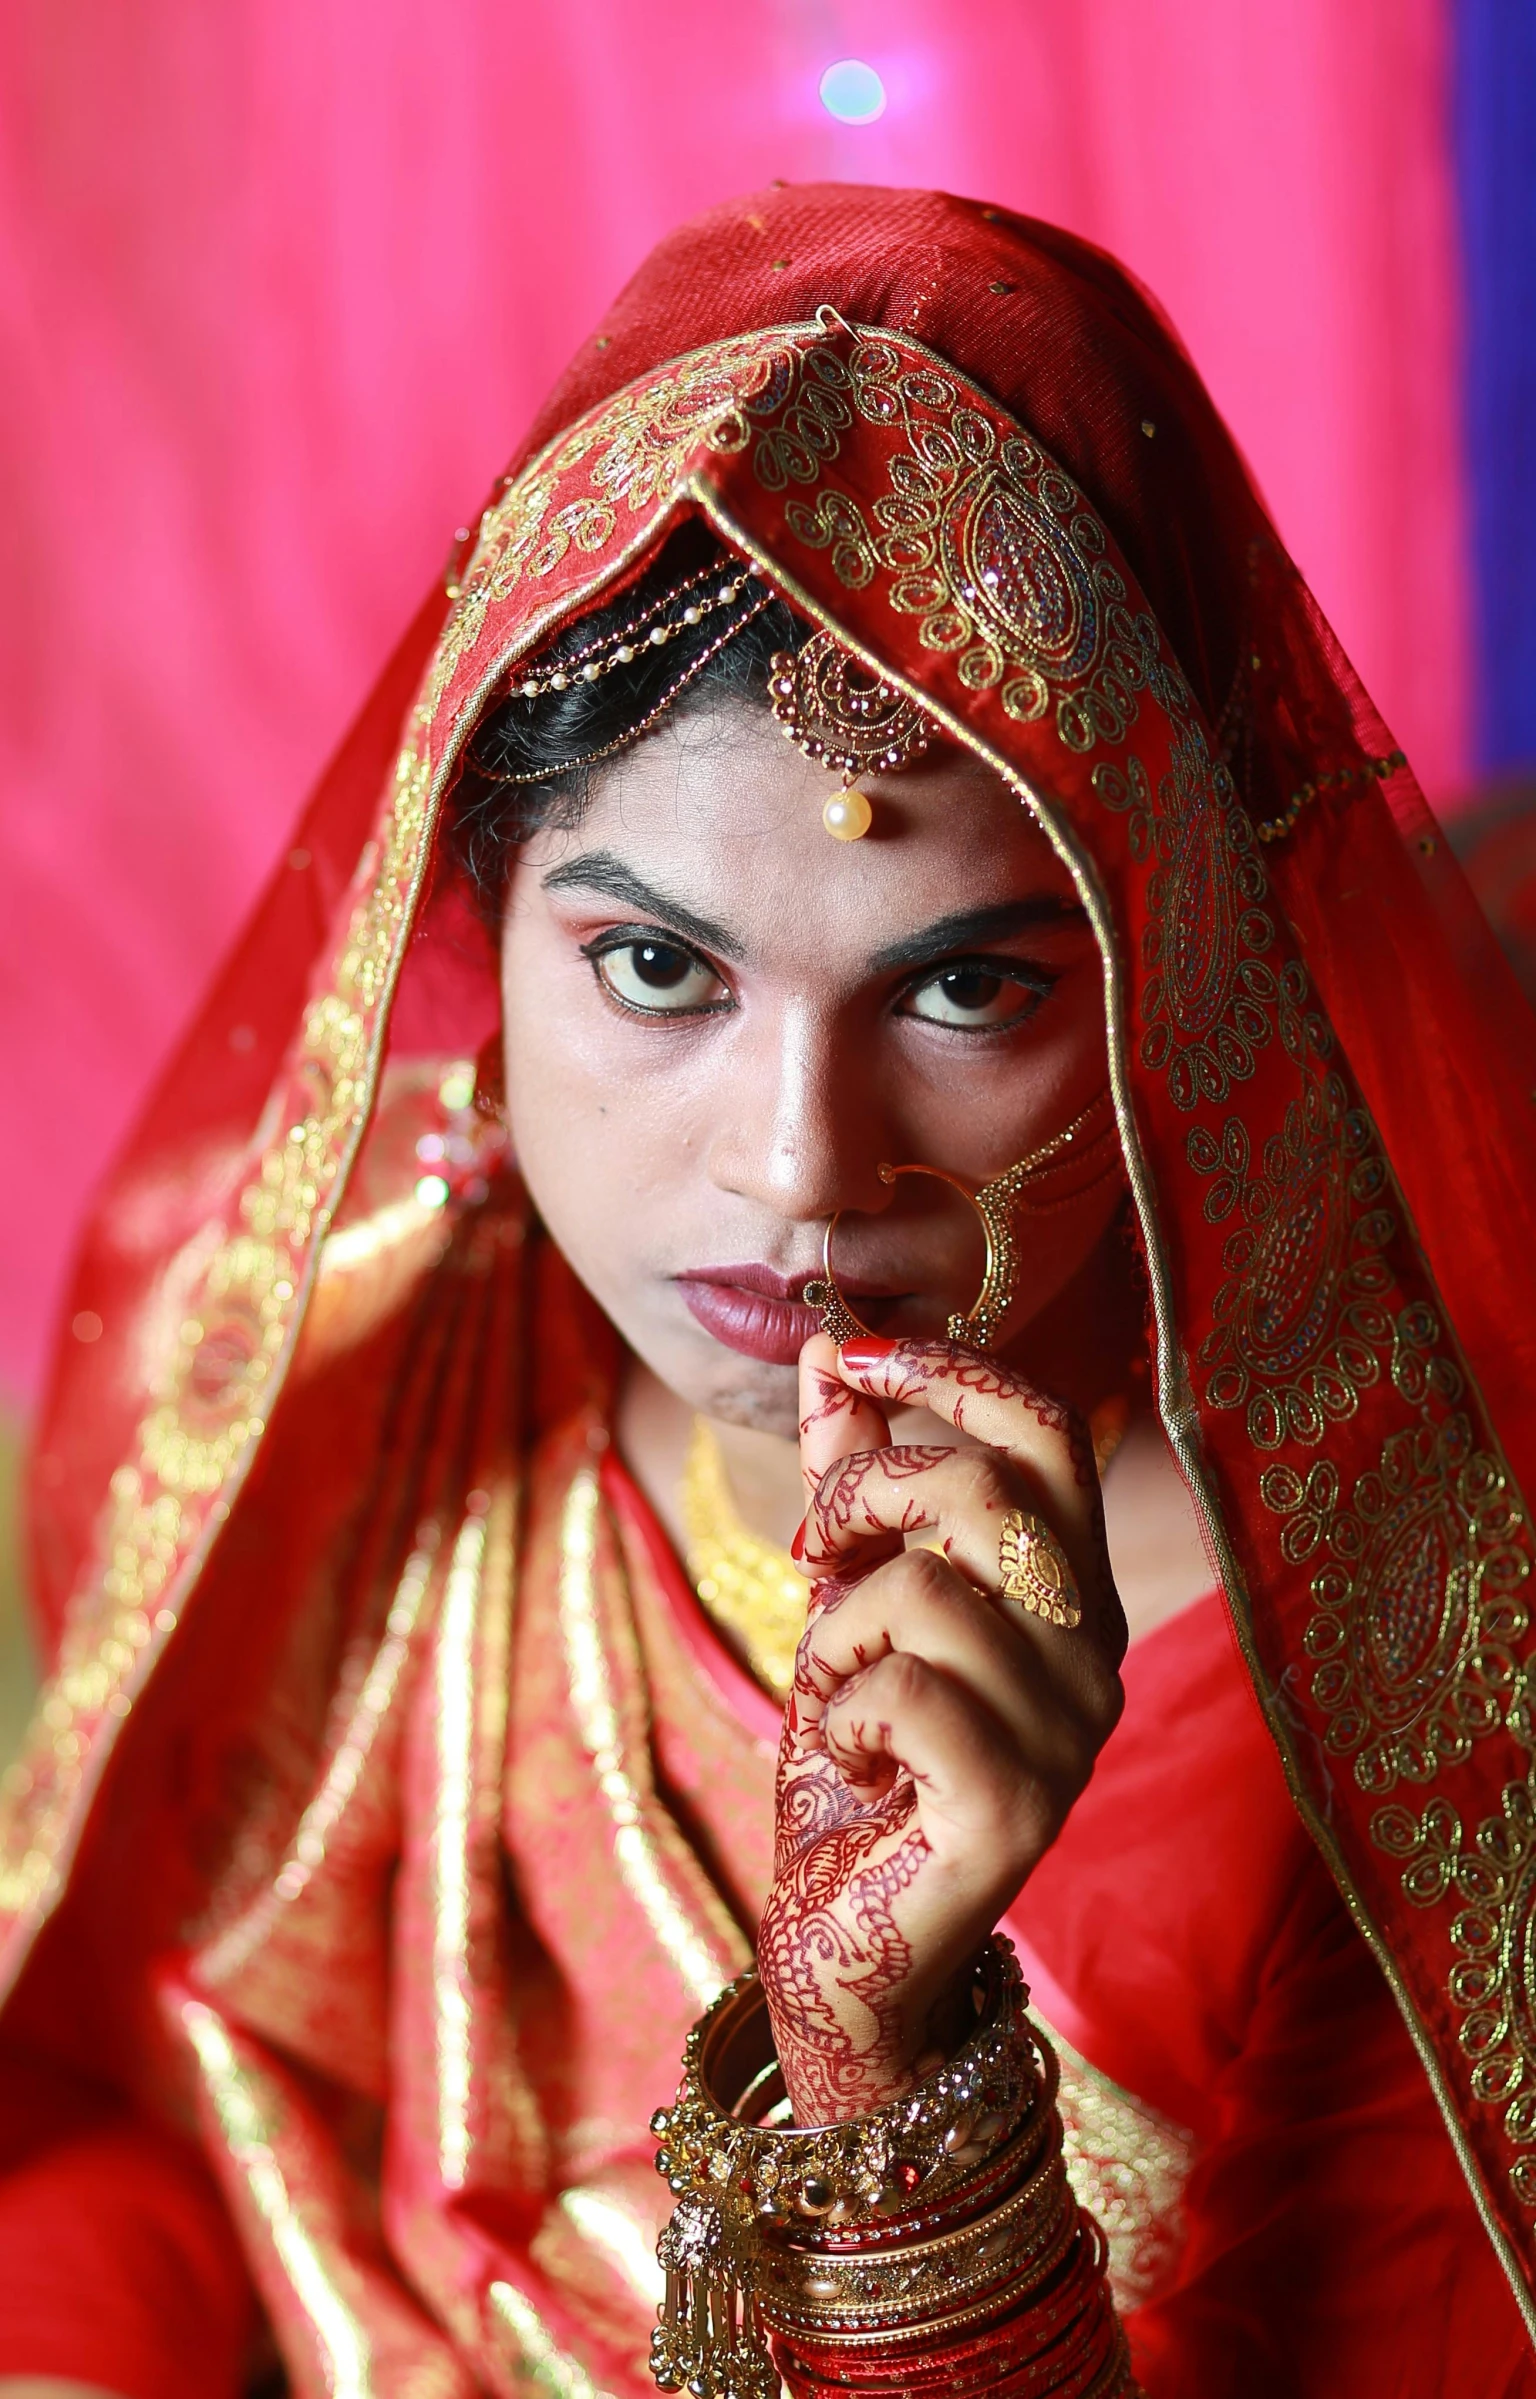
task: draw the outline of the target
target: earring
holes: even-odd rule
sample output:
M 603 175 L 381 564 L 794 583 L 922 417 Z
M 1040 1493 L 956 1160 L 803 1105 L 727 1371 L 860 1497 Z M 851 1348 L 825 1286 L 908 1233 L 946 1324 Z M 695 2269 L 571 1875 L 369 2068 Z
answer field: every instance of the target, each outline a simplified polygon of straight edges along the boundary
M 895 771 L 921 755 L 928 746 L 931 724 L 921 709 L 822 630 L 797 652 L 777 652 L 771 660 L 769 694 L 774 717 L 784 732 L 807 757 L 843 773 L 842 789 L 828 799 L 822 811 L 824 827 L 836 840 L 859 840 L 869 829 L 874 815 L 868 795 L 854 788 L 858 774 L 876 770 Z
M 943 1182 L 970 1203 L 981 1223 L 985 1241 L 985 1259 L 981 1287 L 969 1311 L 950 1313 L 946 1328 L 949 1340 L 979 1350 L 988 1350 L 1001 1332 L 1014 1298 L 1020 1266 L 1013 1221 L 1019 1213 L 1045 1213 L 1066 1202 L 1057 1200 L 1031 1210 L 1026 1194 L 1028 1185 L 1068 1156 L 1076 1161 L 1092 1155 L 1116 1131 L 1112 1106 L 1096 1131 L 1089 1128 L 1111 1100 L 1108 1087 L 1059 1134 L 977 1190 L 945 1170 L 916 1163 L 894 1166 L 882 1163 L 877 1170 L 881 1182 L 892 1184 L 902 1175 L 921 1175 Z M 823 1276 L 805 1285 L 805 1301 L 821 1315 L 822 1331 L 838 1343 L 873 1335 L 849 1307 L 836 1279 L 832 1258 L 833 1236 L 844 1210 L 830 1216 L 823 1241 Z M 1118 1144 L 1097 1170 L 1070 1195 L 1074 1201 L 1096 1186 L 1118 1158 Z

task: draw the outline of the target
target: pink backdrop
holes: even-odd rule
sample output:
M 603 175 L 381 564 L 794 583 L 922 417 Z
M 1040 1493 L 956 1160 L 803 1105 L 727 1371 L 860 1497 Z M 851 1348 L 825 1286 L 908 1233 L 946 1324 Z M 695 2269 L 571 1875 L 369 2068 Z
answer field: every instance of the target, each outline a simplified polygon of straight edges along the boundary
M 0 29 L 0 302 L 8 345 L 0 387 L 12 562 L 5 583 L 0 1108 L 10 1166 L 0 1179 L 0 1391 L 34 1388 L 78 1209 L 352 708 L 568 351 L 656 235 L 684 213 L 776 175 L 940 184 L 1058 219 L 1114 249 L 1162 296 L 1247 449 L 1294 551 L 1433 794 L 1454 796 L 1466 756 L 1466 631 L 1442 0 L 737 0 L 218 0 L 12 0 Z M 873 127 L 836 127 L 815 96 L 820 69 L 850 52 L 881 68 L 891 105 Z

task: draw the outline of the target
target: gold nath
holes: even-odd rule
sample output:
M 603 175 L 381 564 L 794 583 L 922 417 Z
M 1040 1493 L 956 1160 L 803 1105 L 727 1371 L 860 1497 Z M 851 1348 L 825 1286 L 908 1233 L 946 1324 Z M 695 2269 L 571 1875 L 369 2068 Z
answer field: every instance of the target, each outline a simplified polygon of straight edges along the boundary
M 1090 1178 L 1077 1184 L 1070 1197 L 1080 1198 L 1114 1168 L 1119 1158 L 1117 1131 L 1107 1087 L 1062 1132 L 977 1190 L 946 1170 L 916 1163 L 877 1166 L 879 1180 L 890 1185 L 903 1175 L 920 1175 L 945 1183 L 967 1201 L 981 1221 L 986 1241 L 982 1288 L 968 1310 L 951 1312 L 947 1321 L 948 1339 L 982 1351 L 991 1348 L 1002 1334 L 1015 1291 L 1020 1265 L 1014 1222 L 1016 1214 L 1031 1211 L 1028 1185 L 1063 1162 L 1095 1161 Z M 844 1211 L 839 1209 L 830 1216 L 824 1235 L 822 1275 L 805 1286 L 805 1300 L 820 1314 L 822 1330 L 840 1345 L 871 1333 L 849 1306 L 838 1283 L 833 1263 L 833 1238 Z M 1064 1203 L 1056 1201 L 1034 1210 L 1043 1213 Z
M 796 1649 L 806 1622 L 809 1588 L 787 1551 L 753 1533 L 742 1521 L 730 1488 L 720 1444 L 706 1418 L 696 1416 L 679 1489 L 688 1574 L 708 1615 L 737 1644 L 756 1680 L 781 1703 L 792 1689 Z

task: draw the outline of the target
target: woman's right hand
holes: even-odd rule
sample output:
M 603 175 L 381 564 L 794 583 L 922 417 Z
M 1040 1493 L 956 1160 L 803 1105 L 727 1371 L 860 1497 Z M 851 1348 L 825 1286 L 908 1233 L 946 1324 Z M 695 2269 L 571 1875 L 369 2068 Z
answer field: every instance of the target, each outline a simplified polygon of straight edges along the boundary
M 1082 1422 L 1006 1366 L 953 1344 L 814 1341 L 801 1354 L 801 1453 L 809 1503 L 797 1554 L 814 1587 L 778 1764 L 775 1872 L 759 1938 L 759 1964 L 795 2117 L 803 2124 L 848 2119 L 900 2094 L 945 2041 L 944 2004 L 954 1983 L 1060 1829 L 1120 1711 L 1125 1622 L 1110 1572 L 1092 1447 Z M 1083 1621 L 1071 1630 L 1048 1624 L 1000 1591 L 1002 1520 L 1015 1508 L 1040 1521 L 1058 1540 L 1078 1589 Z M 980 1446 L 892 1445 L 885 1408 L 917 1405 Z M 904 1548 L 907 1534 L 938 1533 L 943 1551 Z

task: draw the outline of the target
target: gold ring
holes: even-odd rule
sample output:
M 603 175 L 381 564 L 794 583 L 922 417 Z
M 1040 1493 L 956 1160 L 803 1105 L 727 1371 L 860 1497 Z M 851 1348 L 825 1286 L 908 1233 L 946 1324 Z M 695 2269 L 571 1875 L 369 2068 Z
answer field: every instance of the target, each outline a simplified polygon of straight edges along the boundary
M 1004 1518 L 1000 1537 L 999 1566 L 1002 1595 L 1018 1602 L 1028 1612 L 1060 1628 L 1073 1629 L 1081 1624 L 1082 1613 L 1076 1580 L 1064 1549 L 1049 1528 L 1036 1516 L 1021 1510 L 1010 1510 Z

